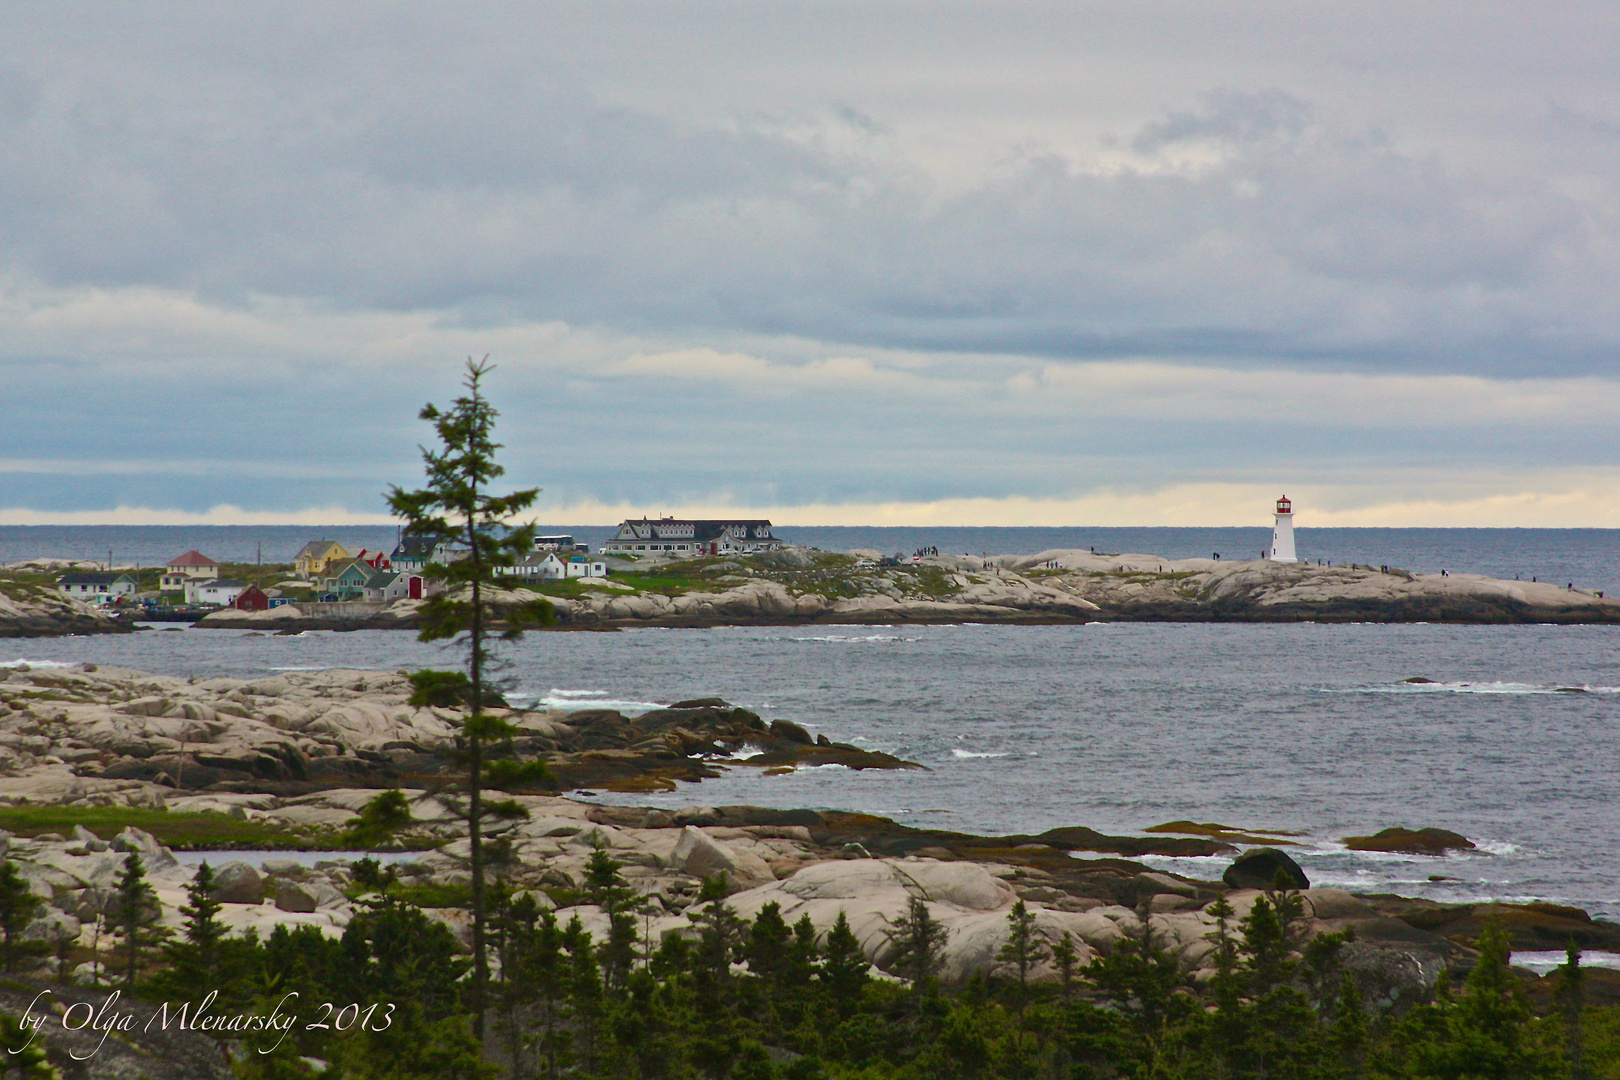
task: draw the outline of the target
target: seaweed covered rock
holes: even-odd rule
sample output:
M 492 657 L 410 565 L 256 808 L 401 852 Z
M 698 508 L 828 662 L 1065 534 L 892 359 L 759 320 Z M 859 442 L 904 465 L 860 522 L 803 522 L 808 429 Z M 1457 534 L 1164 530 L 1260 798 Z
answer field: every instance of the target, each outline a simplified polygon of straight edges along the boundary
M 1442 829 L 1430 827 L 1412 830 L 1401 827 L 1391 827 L 1370 836 L 1353 836 L 1344 838 L 1343 842 L 1351 850 L 1417 854 L 1438 856 L 1454 850 L 1473 850 L 1477 845 L 1460 834 Z

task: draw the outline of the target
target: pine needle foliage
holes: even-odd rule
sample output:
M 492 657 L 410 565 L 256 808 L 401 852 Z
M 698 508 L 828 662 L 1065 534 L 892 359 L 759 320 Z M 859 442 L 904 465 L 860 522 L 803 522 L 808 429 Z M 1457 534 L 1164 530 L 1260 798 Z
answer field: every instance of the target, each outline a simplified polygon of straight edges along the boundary
M 491 747 L 509 740 L 515 731 L 508 722 L 484 711 L 490 702 L 495 664 L 491 649 L 495 639 L 514 640 L 528 627 L 551 621 L 552 611 L 547 601 L 497 602 L 502 573 L 534 548 L 534 526 L 508 524 L 531 508 L 540 490 L 534 487 L 497 495 L 490 489 L 506 472 L 496 461 L 495 422 L 498 414 L 484 394 L 481 382 L 494 369 L 487 359 L 467 362 L 463 384 L 466 392 L 443 410 L 429 403 L 418 416 L 433 425 L 439 448 L 421 448 L 427 484 L 414 492 L 391 486 L 386 500 L 412 535 L 450 542 L 460 550 L 447 563 L 429 563 L 424 575 L 445 589 L 424 601 L 420 611 L 419 640 L 456 642 L 466 654 L 465 718 L 458 737 L 464 770 L 459 799 L 451 804 L 466 822 L 470 846 L 473 973 L 469 989 L 475 1039 L 484 1038 L 488 983 L 485 843 L 490 825 L 498 829 L 524 815 L 512 802 L 488 803 L 484 797 L 486 763 Z

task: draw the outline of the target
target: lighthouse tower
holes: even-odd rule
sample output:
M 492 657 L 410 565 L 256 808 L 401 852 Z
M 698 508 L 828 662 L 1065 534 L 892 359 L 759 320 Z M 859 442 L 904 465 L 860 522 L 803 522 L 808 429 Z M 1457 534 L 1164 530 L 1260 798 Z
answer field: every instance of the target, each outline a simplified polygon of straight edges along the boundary
M 1270 561 L 1289 563 L 1297 562 L 1294 539 L 1291 501 L 1285 496 L 1281 496 L 1276 503 L 1275 521 L 1269 557 Z

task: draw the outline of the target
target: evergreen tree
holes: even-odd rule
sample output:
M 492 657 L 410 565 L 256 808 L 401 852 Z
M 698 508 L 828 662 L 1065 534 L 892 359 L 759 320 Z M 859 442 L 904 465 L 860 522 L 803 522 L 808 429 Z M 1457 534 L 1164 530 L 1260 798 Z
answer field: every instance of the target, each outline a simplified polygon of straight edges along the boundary
M 1559 978 L 1558 997 L 1564 1013 L 1566 1042 L 1565 1058 L 1571 1080 L 1589 1080 L 1590 1074 L 1585 1046 L 1585 976 L 1581 966 L 1581 950 L 1572 942 L 1568 947 L 1565 964 L 1558 969 Z
M 1065 931 L 1060 939 L 1051 946 L 1052 955 L 1059 971 L 1062 1001 L 1068 1002 L 1072 996 L 1072 990 L 1078 955 L 1071 932 Z
M 203 860 L 187 888 L 189 903 L 179 909 L 185 920 L 185 941 L 195 948 L 198 966 L 205 971 L 214 966 L 219 942 L 223 935 L 223 928 L 217 918 L 224 905 L 215 896 L 216 888 L 214 874 L 207 862 Z
M 610 915 L 619 910 L 634 898 L 634 893 L 621 873 L 623 864 L 609 855 L 604 847 L 596 844 L 586 864 L 585 892 L 592 903 L 597 905 Z
M 497 412 L 482 394 L 482 380 L 493 368 L 486 360 L 466 364 L 465 391 L 445 412 L 430 404 L 424 407 L 419 418 L 432 423 L 442 448 L 422 450 L 428 486 L 412 492 L 391 486 L 387 502 L 414 535 L 458 542 L 466 550 L 447 564 L 429 564 L 426 575 L 446 585 L 445 591 L 426 600 L 420 610 L 420 640 L 458 640 L 467 653 L 466 715 L 458 739 L 465 767 L 465 803 L 458 808 L 467 825 L 470 848 L 473 972 L 470 987 L 474 1038 L 483 1041 L 489 972 L 486 948 L 485 853 L 486 825 L 522 816 L 522 809 L 512 802 L 487 803 L 484 796 L 486 758 L 491 745 L 511 738 L 515 728 L 487 712 L 493 624 L 498 617 L 506 622 L 505 640 L 519 636 L 523 626 L 551 619 L 550 605 L 543 599 L 495 610 L 487 596 L 500 583 L 500 572 L 534 549 L 534 526 L 508 527 L 507 520 L 531 508 L 539 489 L 524 489 L 505 495 L 490 495 L 490 486 L 505 473 L 496 462 L 493 433 Z
M 888 929 L 886 933 L 895 948 L 894 966 L 898 974 L 910 982 L 914 991 L 920 994 L 929 988 L 938 969 L 940 954 L 946 939 L 946 930 L 934 920 L 923 898 L 914 895 L 909 899 L 907 914 L 899 925 Z
M 0 970 L 13 971 L 22 952 L 19 936 L 43 907 L 42 902 L 32 891 L 10 859 L 0 860 Z
M 156 934 L 146 927 L 146 917 L 156 900 L 155 892 L 145 876 L 144 866 L 138 853 L 131 851 L 126 857 L 123 870 L 118 881 L 115 898 L 117 925 L 124 937 L 126 988 L 134 989 L 139 961 L 143 949 L 156 940 Z
M 699 1008 L 713 1014 L 730 1005 L 732 985 L 730 966 L 734 958 L 739 960 L 743 935 L 743 923 L 724 900 L 728 890 L 726 874 L 705 880 L 699 894 L 699 901 L 703 904 L 694 921 L 699 928 L 698 940 L 693 956 L 693 969 Z
M 1175 992 L 1184 980 L 1175 959 L 1159 945 L 1145 903 L 1138 911 L 1137 931 L 1118 940 L 1109 955 L 1096 958 L 1085 970 L 1086 978 L 1108 999 L 1134 1020 L 1143 1035 L 1155 1037 L 1168 1021 L 1183 1011 Z
M 600 1023 L 604 1012 L 602 986 L 591 939 L 576 914 L 562 931 L 561 943 L 566 953 L 566 984 L 575 1044 L 579 1052 L 576 1060 L 582 1072 L 588 1075 L 595 1073 Z
M 61 1080 L 61 1073 L 49 1063 L 45 1041 L 32 1029 L 26 1028 L 21 1021 L 8 1014 L 0 1014 L 0 1046 L 5 1049 L 6 1055 L 0 1059 L 0 1078 L 10 1078 L 14 1072 L 22 1080 Z
M 1020 899 L 1013 906 L 1008 917 L 1008 939 L 998 953 L 998 959 L 1013 964 L 1017 970 L 1021 1005 L 1028 984 L 1028 975 L 1030 968 L 1041 961 L 1047 953 L 1047 947 L 1035 936 L 1035 918 L 1028 911 L 1024 901 Z
M 780 983 L 787 968 L 793 933 L 781 916 L 779 904 L 773 901 L 763 905 L 749 930 L 746 956 L 751 972 L 762 980 L 774 986 Z
M 1531 1025 L 1532 1016 L 1510 967 L 1510 946 L 1504 929 L 1494 922 L 1486 926 L 1480 940 L 1480 954 L 1459 995 L 1443 995 L 1436 1003 L 1416 1009 L 1394 1027 L 1375 1059 L 1377 1075 L 1404 1080 L 1548 1080 L 1563 1073 L 1562 1054 L 1537 1039 Z
M 866 984 L 870 965 L 850 927 L 844 912 L 840 910 L 825 942 L 825 957 L 821 970 L 821 980 L 825 984 L 836 1007 L 846 1014 L 853 1011 L 859 1002 L 862 990 Z

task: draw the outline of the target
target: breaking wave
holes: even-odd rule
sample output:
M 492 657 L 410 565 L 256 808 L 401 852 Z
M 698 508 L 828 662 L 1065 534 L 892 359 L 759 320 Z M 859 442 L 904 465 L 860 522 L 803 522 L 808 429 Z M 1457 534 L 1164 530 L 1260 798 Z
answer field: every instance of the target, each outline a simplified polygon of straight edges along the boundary
M 637 715 L 666 707 L 663 703 L 616 699 L 608 697 L 606 691 L 553 688 L 542 695 L 512 693 L 509 698 L 533 699 L 538 707 L 563 711 L 574 711 L 590 709 L 602 709 L 613 710 L 626 715 Z

